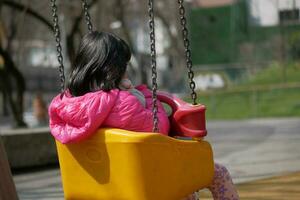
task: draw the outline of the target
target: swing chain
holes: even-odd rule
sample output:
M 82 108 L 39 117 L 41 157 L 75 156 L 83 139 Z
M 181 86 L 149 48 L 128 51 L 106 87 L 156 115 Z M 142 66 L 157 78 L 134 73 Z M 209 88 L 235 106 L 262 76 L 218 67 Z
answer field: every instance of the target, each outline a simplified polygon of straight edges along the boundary
M 57 57 L 59 64 L 59 73 L 61 85 L 61 92 L 64 92 L 65 82 L 64 68 L 63 63 L 63 59 L 61 43 L 61 38 L 59 24 L 58 20 L 57 9 L 56 0 L 50 0 L 51 4 L 52 13 L 53 21 L 53 27 L 55 35 L 56 46 L 57 52 Z
M 187 69 L 188 67 L 188 72 L 189 84 L 191 91 L 191 96 L 193 100 L 193 104 L 196 105 L 197 103 L 197 95 L 195 91 L 196 84 L 195 83 L 193 79 L 194 79 L 194 73 L 192 69 L 191 51 L 190 48 L 190 42 L 188 38 L 187 20 L 185 16 L 185 9 L 183 4 L 184 4 L 183 0 L 178 0 L 179 7 L 180 23 L 182 27 L 182 33 L 185 50 L 186 64 Z
M 89 10 L 88 5 L 86 0 L 82 0 L 82 4 L 84 12 L 85 18 L 88 28 L 89 33 L 91 33 L 93 31 L 93 27 L 91 22 L 91 18 L 89 13 L 88 10 L 88 8 Z
M 157 132 L 159 131 L 158 126 L 158 119 L 157 114 L 158 110 L 157 105 L 157 83 L 156 58 L 155 38 L 155 31 L 154 12 L 154 0 L 149 0 L 148 3 L 149 22 L 150 34 L 150 41 L 151 59 L 152 79 L 152 89 L 153 111 L 153 132 Z

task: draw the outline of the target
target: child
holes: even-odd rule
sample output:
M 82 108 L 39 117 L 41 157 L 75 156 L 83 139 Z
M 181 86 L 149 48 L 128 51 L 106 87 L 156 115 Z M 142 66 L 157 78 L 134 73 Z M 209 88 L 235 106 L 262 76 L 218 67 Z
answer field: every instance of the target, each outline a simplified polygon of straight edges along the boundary
M 67 89 L 62 96 L 60 95 L 54 98 L 49 107 L 50 127 L 52 135 L 59 141 L 63 143 L 68 143 L 83 140 L 95 132 L 100 127 L 112 127 L 134 131 L 147 132 L 152 132 L 153 123 L 152 118 L 152 93 L 143 85 L 133 87 L 130 81 L 126 76 L 126 68 L 131 56 L 130 50 L 128 46 L 123 40 L 112 34 L 95 31 L 84 36 L 81 42 L 68 83 Z M 210 188 L 215 199 L 238 199 L 238 196 L 233 186 L 230 176 L 224 167 L 215 164 L 215 174 L 212 186 Z M 167 135 L 169 131 L 169 122 L 168 117 L 161 103 L 158 101 L 158 106 L 159 130 L 161 134 Z

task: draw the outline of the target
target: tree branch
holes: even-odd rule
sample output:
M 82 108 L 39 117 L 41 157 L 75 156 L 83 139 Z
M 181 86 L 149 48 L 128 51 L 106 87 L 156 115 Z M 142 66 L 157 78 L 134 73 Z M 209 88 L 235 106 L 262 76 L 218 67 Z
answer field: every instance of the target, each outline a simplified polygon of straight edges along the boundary
M 79 30 L 79 26 L 81 21 L 84 16 L 84 12 L 82 8 L 82 11 L 80 15 L 75 18 L 75 22 L 73 24 L 71 31 L 67 36 L 67 42 L 66 47 L 67 45 L 67 51 L 69 58 L 71 62 L 71 67 L 75 56 L 75 54 L 74 39 L 75 35 Z M 90 4 L 88 5 L 88 9 L 90 9 L 93 5 L 99 1 L 97 0 L 92 0 Z
M 51 22 L 49 22 L 49 20 L 42 16 L 38 13 L 32 9 L 28 7 L 27 7 L 22 4 L 8 0 L 3 0 L 2 4 L 4 5 L 2 6 L 7 6 L 13 9 L 24 11 L 25 9 L 26 13 L 40 21 L 44 24 L 52 31 L 53 31 L 53 27 Z
M 21 73 L 17 68 L 14 63 L 9 53 L 6 51 L 0 46 L 0 54 L 3 58 L 4 60 L 3 81 L 3 91 L 7 97 L 12 109 L 12 112 L 18 127 L 23 127 L 27 126 L 23 119 L 23 107 L 24 97 L 23 97 L 25 89 L 25 80 Z M 15 78 L 17 85 L 16 84 L 17 94 L 16 100 L 14 103 L 12 96 L 12 86 L 10 82 L 10 77 L 11 77 Z

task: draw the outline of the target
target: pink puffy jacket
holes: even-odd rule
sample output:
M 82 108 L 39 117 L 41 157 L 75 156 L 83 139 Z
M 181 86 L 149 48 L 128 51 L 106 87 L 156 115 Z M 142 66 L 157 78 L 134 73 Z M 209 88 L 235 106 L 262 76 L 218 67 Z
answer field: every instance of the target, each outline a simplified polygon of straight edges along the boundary
M 49 106 L 50 126 L 51 133 L 56 139 L 62 143 L 67 143 L 79 141 L 91 135 L 100 127 L 111 127 L 142 132 L 151 132 L 153 127 L 152 114 L 152 95 L 145 85 L 135 87 L 144 94 L 146 101 L 146 107 L 143 106 L 136 97 L 129 92 L 116 89 L 106 92 L 103 91 L 91 92 L 79 97 L 73 97 L 67 92 L 64 93 L 62 100 L 59 95 L 54 98 Z M 158 101 L 158 109 L 159 129 L 161 133 L 167 135 L 169 130 L 169 121 L 166 113 L 161 103 Z

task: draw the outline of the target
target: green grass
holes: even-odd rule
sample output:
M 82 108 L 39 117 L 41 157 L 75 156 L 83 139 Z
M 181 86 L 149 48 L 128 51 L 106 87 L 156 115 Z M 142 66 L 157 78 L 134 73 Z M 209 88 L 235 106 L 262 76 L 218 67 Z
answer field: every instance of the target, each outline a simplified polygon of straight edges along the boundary
M 283 117 L 300 116 L 300 93 L 299 88 L 292 88 L 288 89 L 275 89 L 267 91 L 251 92 L 247 91 L 243 92 L 238 92 L 222 93 L 211 95 L 206 95 L 201 97 L 201 93 L 199 99 L 202 104 L 206 105 L 207 109 L 206 115 L 208 119 L 240 119 L 262 117 Z
M 254 75 L 248 76 L 248 79 L 236 85 L 232 85 L 225 90 L 211 91 L 206 93 L 200 92 L 198 94 L 198 101 L 207 106 L 207 110 L 206 115 L 208 119 L 241 119 L 263 117 L 300 117 L 300 64 L 290 64 L 284 67 L 274 63 L 273 65 L 259 72 Z M 283 68 L 285 74 L 283 75 Z
M 255 85 L 277 84 L 282 83 L 291 83 L 300 82 L 300 63 L 292 63 L 284 65 L 281 65 L 277 63 L 274 63 L 269 67 L 255 74 L 256 75 L 249 76 L 249 79 L 246 79 L 242 85 L 252 86 Z

